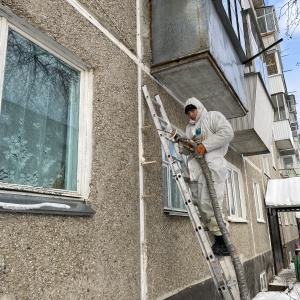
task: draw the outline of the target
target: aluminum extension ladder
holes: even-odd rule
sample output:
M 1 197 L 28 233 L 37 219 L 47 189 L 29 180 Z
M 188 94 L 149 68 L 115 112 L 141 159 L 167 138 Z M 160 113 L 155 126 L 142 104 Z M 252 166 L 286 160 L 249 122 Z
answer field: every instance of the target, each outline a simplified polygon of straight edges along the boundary
M 179 150 L 177 143 L 173 143 L 178 159 L 174 160 L 171 153 L 169 146 L 170 139 L 167 136 L 167 132 L 171 132 L 173 130 L 171 126 L 159 96 L 157 94 L 153 100 L 150 97 L 146 85 L 143 85 L 142 89 L 149 108 L 167 158 L 181 195 L 194 229 L 203 253 L 209 268 L 216 287 L 222 299 L 227 300 L 235 300 L 237 299 L 232 292 L 232 287 L 237 283 L 229 282 L 226 278 L 223 269 L 218 259 L 213 253 L 208 235 L 205 231 L 198 214 L 190 191 L 184 178 L 184 174 L 189 174 L 188 169 Z M 160 116 L 158 116 L 153 104 L 158 105 L 160 112 Z

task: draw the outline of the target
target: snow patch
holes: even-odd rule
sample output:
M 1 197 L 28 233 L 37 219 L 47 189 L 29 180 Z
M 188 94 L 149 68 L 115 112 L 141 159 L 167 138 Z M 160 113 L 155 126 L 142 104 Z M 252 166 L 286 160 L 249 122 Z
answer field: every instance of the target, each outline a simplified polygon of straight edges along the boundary
M 10 203 L 0 202 L 0 207 L 5 208 L 3 209 L 18 210 L 27 210 L 38 209 L 46 206 L 47 207 L 60 208 L 64 209 L 68 209 L 72 208 L 68 205 L 55 203 L 45 202 L 37 204 L 22 204 Z

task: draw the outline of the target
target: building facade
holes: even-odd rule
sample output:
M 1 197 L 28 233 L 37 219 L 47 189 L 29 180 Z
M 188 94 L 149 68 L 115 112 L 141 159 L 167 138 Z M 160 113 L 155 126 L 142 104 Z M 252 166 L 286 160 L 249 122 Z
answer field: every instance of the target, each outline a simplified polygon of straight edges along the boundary
M 226 157 L 229 163 L 224 209 L 233 241 L 237 248 L 244 267 L 251 298 L 263 288 L 273 275 L 288 263 L 286 253 L 282 253 L 282 266 L 275 264 L 274 240 L 291 251 L 299 236 L 294 214 L 284 213 L 290 221 L 282 221 L 283 216 L 265 208 L 264 200 L 268 179 L 287 177 L 291 158 L 296 169 L 299 156 L 296 139 L 295 98 L 286 89 L 277 45 L 268 52 L 260 52 L 267 46 L 262 26 L 270 10 L 261 3 L 234 0 L 218 2 L 209 0 L 199 1 L 166 0 L 162 1 L 83 1 L 72 0 L 18 1 L 2 0 L 0 7 L 0 88 L 1 98 L 0 131 L 1 162 L 0 177 L 0 258 L 2 271 L 0 277 L 0 299 L 93 299 L 220 299 L 217 292 L 161 147 L 160 141 L 142 93 L 142 86 L 147 85 L 151 98 L 159 93 L 173 127 L 184 133 L 187 119 L 184 113 L 184 101 L 192 96 L 200 99 L 208 110 L 220 110 L 229 120 L 236 134 Z M 273 238 L 272 233 L 279 228 L 281 232 Z M 276 28 L 270 27 L 271 36 L 276 34 Z

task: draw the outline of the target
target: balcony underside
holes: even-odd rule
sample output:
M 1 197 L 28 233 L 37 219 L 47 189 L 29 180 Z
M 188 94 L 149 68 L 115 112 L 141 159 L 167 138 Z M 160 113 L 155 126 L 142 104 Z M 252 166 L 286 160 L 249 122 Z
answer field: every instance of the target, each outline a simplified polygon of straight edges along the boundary
M 195 55 L 187 58 L 158 65 L 152 67 L 152 75 L 161 83 L 165 86 L 183 103 L 190 97 L 195 97 L 203 103 L 207 110 L 217 110 L 223 113 L 228 119 L 243 116 L 247 112 L 235 92 L 213 60 L 209 53 L 207 52 L 201 54 Z
M 286 155 L 295 154 L 295 145 L 290 125 L 289 120 L 280 120 L 282 121 L 278 121 L 274 122 L 273 126 L 274 136 L 274 140 L 277 147 L 281 154 L 282 155 Z
M 287 140 L 279 140 L 275 141 L 275 143 L 277 147 L 280 152 L 281 155 L 291 155 L 295 154 L 295 148 L 294 148 L 292 143 L 290 139 L 285 139 Z
M 253 129 L 244 130 L 236 132 L 234 132 L 234 138 L 230 145 L 232 145 L 234 149 L 245 156 L 255 155 L 268 153 L 270 152 L 266 145 L 265 144 L 260 138 L 256 131 L 252 128 Z

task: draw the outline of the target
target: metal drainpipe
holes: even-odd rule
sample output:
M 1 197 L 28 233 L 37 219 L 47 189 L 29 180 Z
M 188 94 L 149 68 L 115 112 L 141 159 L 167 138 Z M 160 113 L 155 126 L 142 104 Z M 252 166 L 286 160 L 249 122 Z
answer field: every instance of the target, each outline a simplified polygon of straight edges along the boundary
M 289 263 L 289 259 L 287 246 L 285 241 L 285 237 L 283 227 L 283 221 L 281 217 L 281 215 L 279 215 L 279 211 L 277 214 L 279 219 L 281 220 L 281 231 L 280 229 L 281 233 L 282 243 L 283 253 L 285 257 L 285 261 L 284 263 L 288 264 L 288 266 L 285 266 L 288 268 L 289 266 L 288 261 Z
M 145 211 L 145 202 L 143 197 L 144 193 L 144 173 L 142 164 L 143 154 L 143 134 L 142 130 L 143 124 L 143 109 L 142 86 L 142 64 L 137 64 L 138 72 L 138 121 L 139 131 L 138 135 L 139 143 L 139 196 L 140 218 L 140 273 L 141 271 L 140 280 L 140 300 L 146 300 L 148 291 L 147 280 L 147 245 L 146 234 Z M 141 0 L 136 0 L 136 7 L 137 39 L 137 56 L 142 62 L 142 49 L 141 26 Z

